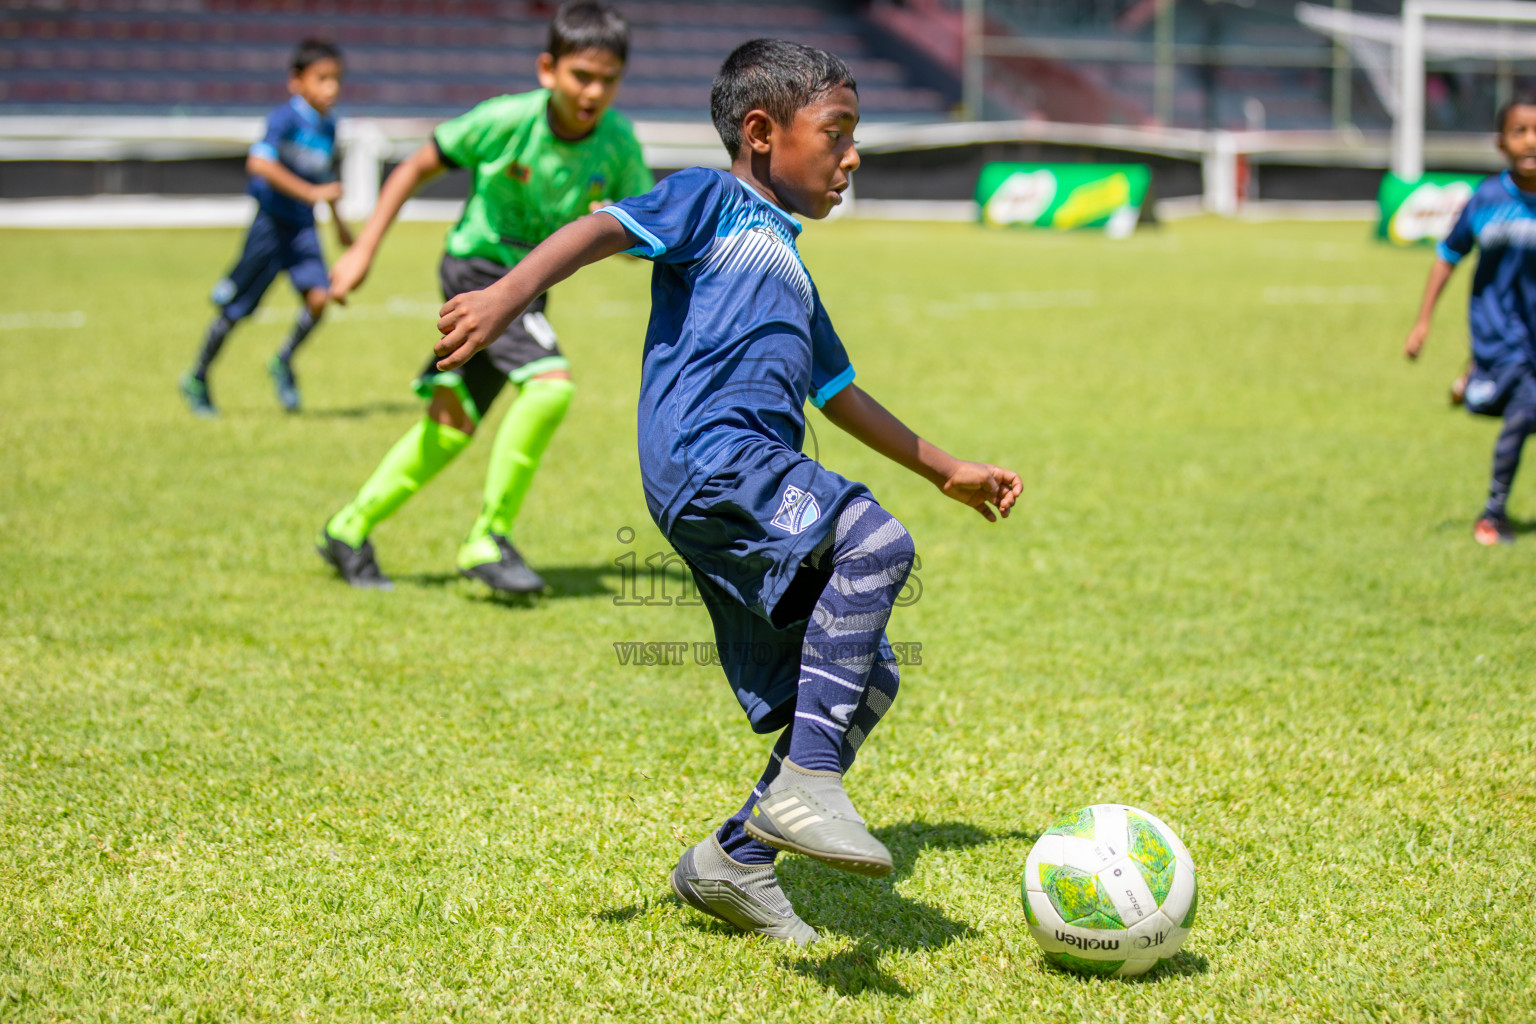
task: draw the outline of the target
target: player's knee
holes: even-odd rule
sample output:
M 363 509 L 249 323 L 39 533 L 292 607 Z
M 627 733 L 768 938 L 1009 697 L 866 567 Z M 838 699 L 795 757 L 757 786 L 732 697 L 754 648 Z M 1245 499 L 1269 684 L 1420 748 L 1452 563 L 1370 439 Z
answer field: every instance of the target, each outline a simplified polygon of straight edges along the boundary
M 1523 436 L 1536 433 L 1536 408 L 1521 409 L 1513 418 L 1513 426 Z

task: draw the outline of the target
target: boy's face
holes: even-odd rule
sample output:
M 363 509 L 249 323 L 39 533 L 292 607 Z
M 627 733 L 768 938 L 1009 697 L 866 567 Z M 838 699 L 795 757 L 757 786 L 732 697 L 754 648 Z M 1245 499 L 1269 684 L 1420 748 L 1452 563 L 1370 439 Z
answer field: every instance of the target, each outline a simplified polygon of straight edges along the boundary
M 1517 177 L 1527 180 L 1536 180 L 1536 106 L 1516 105 L 1507 113 L 1502 130 L 1498 137 L 1497 147 L 1509 162 L 1511 170 Z
M 332 58 L 324 58 L 308 65 L 301 71 L 290 74 L 289 82 L 290 92 L 299 96 L 320 114 L 328 113 L 337 101 L 341 88 L 343 73 L 341 62 Z
M 771 122 L 769 184 L 788 210 L 811 219 L 823 219 L 839 204 L 860 162 L 852 135 L 859 118 L 857 93 L 845 86 L 840 86 L 799 110 L 788 128 Z
M 614 54 L 605 50 L 591 49 L 564 55 L 557 60 L 547 53 L 541 54 L 538 60 L 538 77 L 541 85 L 551 92 L 550 106 L 553 126 L 557 134 L 568 139 L 580 138 L 590 133 L 614 99 L 625 69 L 625 63 Z

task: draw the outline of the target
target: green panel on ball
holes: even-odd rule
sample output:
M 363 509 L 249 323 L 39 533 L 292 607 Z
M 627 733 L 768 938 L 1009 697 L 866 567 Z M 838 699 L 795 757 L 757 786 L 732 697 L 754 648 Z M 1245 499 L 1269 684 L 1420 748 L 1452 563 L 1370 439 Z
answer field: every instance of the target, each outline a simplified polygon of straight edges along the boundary
M 1191 899 L 1189 908 L 1184 918 L 1180 924 L 1181 928 L 1187 929 L 1191 927 L 1195 921 L 1198 902 L 1198 885 L 1191 894 Z
M 1172 885 L 1176 860 L 1173 852 L 1160 831 L 1152 822 L 1134 813 L 1127 813 L 1129 856 L 1137 865 L 1159 907 L 1164 902 Z
M 1093 839 L 1095 834 L 1095 823 L 1092 808 L 1085 808 L 1075 814 L 1061 819 L 1045 831 L 1044 835 L 1059 835 Z
M 1051 953 L 1047 952 L 1043 955 L 1050 962 L 1065 969 L 1080 973 L 1096 975 L 1111 975 L 1124 966 L 1125 960 L 1102 961 L 1085 959 L 1068 953 Z
M 1024 911 L 1028 924 L 1035 927 L 1039 927 L 1039 922 L 1031 906 L 1026 888 L 1023 899 Z
M 1096 876 L 1073 867 L 1041 864 L 1040 869 L 1041 887 L 1065 922 L 1087 928 L 1108 930 L 1126 928 L 1111 900 L 1099 891 Z

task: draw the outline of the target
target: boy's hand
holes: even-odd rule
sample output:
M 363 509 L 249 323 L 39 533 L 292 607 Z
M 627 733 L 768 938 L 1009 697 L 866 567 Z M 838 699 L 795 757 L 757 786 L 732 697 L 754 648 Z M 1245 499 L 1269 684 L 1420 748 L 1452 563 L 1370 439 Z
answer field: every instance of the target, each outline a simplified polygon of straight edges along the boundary
M 361 247 L 352 244 L 337 260 L 330 271 L 330 294 L 333 301 L 345 306 L 349 294 L 363 283 L 370 269 L 372 254 Z
M 506 329 L 522 307 L 508 308 L 487 290 L 460 293 L 449 300 L 441 307 L 437 328 L 444 337 L 435 344 L 434 350 L 439 359 L 436 367 L 440 370 L 451 370 L 463 365 L 477 352 L 485 348 Z
M 312 186 L 310 201 L 312 205 L 323 202 L 332 203 L 340 200 L 343 193 L 341 182 L 329 182 Z
M 1404 355 L 1410 360 L 1416 360 L 1421 352 L 1427 338 L 1430 328 L 1429 323 L 1418 321 L 1410 331 L 1404 346 Z
M 1002 517 L 1006 518 L 1022 491 L 1022 484 L 1017 472 L 993 465 L 973 462 L 959 462 L 949 476 L 940 486 L 943 493 L 975 509 L 991 523 L 998 519 L 989 505 L 995 505 Z

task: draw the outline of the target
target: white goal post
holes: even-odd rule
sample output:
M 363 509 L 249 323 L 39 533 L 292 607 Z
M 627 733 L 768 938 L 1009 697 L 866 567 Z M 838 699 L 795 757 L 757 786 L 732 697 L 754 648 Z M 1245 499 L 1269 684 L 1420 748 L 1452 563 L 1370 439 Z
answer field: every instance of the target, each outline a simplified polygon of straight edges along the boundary
M 1426 26 L 1431 19 L 1452 19 L 1458 21 L 1515 22 L 1536 23 L 1536 3 L 1523 0 L 1405 0 L 1402 21 L 1402 39 L 1399 51 L 1399 101 L 1394 135 L 1393 170 L 1401 179 L 1414 180 L 1423 176 Z M 1524 32 L 1519 39 L 1510 39 L 1511 46 L 1493 48 L 1515 51 L 1499 54 L 1503 56 L 1536 56 Z
M 1452 60 L 1471 58 L 1493 59 L 1502 62 L 1536 60 L 1536 3 L 1525 0 L 1404 0 L 1401 17 L 1353 12 L 1345 2 L 1330 7 L 1308 1 L 1296 4 L 1297 20 L 1349 48 L 1393 120 L 1392 172 L 1409 180 L 1421 177 L 1424 170 L 1425 65 L 1427 59 Z

